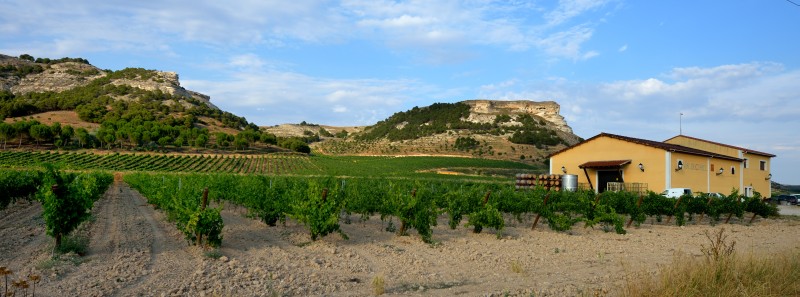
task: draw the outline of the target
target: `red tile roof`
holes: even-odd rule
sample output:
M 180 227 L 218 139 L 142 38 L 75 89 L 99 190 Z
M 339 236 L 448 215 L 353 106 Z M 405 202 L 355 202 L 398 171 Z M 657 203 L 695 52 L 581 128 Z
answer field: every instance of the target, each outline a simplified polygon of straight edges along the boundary
M 635 138 L 612 134 L 606 133 L 601 133 L 595 136 L 577 144 L 566 148 L 552 154 L 548 157 L 551 157 L 594 140 L 601 137 L 607 137 L 642 145 L 648 146 L 665 150 L 665 151 L 678 152 L 689 154 L 736 161 L 742 162 L 743 159 L 728 156 L 683 146 L 674 144 Z
M 762 152 L 757 151 L 731 145 L 724 144 L 716 142 L 698 138 L 693 137 L 684 135 L 679 135 L 666 140 L 664 142 L 674 139 L 678 137 L 683 137 L 699 141 L 701 141 L 713 144 L 727 147 L 740 150 L 744 153 L 747 153 L 759 155 L 770 157 L 776 157 L 776 155 L 768 153 Z
M 620 167 L 631 163 L 631 160 L 609 160 L 607 161 L 592 161 L 584 163 L 578 166 L 578 167 L 582 169 L 585 168 L 611 168 Z

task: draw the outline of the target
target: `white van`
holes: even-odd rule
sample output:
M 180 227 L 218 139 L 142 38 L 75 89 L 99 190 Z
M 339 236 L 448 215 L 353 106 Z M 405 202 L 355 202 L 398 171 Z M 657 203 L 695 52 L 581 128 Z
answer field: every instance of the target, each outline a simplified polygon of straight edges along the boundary
M 687 195 L 692 196 L 692 192 L 690 188 L 669 188 L 660 194 L 668 198 L 678 198 L 684 195 Z

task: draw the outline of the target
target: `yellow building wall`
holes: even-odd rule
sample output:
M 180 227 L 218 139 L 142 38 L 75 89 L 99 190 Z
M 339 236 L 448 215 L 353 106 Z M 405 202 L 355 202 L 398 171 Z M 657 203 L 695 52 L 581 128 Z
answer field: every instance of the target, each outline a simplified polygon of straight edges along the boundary
M 718 192 L 728 196 L 734 190 L 738 190 L 740 194 L 744 194 L 741 188 L 742 163 L 738 161 L 719 159 L 710 158 L 710 163 L 714 165 L 713 171 L 710 172 L 710 180 L 711 190 L 708 192 Z M 718 174 L 720 169 L 722 169 L 722 173 Z
M 665 142 L 675 144 L 733 157 L 749 159 L 747 169 L 742 162 L 736 165 L 738 171 L 742 171 L 741 174 L 736 173 L 741 179 L 736 183 L 735 188 L 738 189 L 740 194 L 745 194 L 744 187 L 752 187 L 754 191 L 758 192 L 764 197 L 771 197 L 771 185 L 770 180 L 765 178 L 770 174 L 771 157 L 760 155 L 743 153 L 738 149 L 727 146 L 681 136 L 677 136 Z M 767 166 L 764 171 L 760 170 L 760 161 L 765 161 Z M 725 194 L 730 194 L 731 188 L 711 192 L 719 192 Z M 730 169 L 728 165 L 725 172 L 729 173 Z M 715 184 L 712 179 L 712 187 Z
M 742 158 L 739 154 L 739 150 L 725 146 L 723 146 L 705 141 L 702 141 L 682 136 L 677 136 L 664 142 L 666 143 L 675 144 L 697 149 L 718 154 L 732 157 L 737 158 Z
M 680 153 L 670 153 L 670 166 L 669 173 L 671 176 L 670 183 L 665 187 L 676 188 L 690 188 L 694 192 L 701 191 L 706 192 L 708 188 L 708 172 L 709 166 L 707 157 Z M 678 161 L 682 161 L 682 169 L 676 171 L 677 167 Z
M 622 177 L 626 183 L 647 183 L 650 191 L 660 192 L 664 190 L 665 182 L 665 154 L 664 150 L 607 137 L 600 137 L 576 146 L 550 158 L 551 174 L 562 174 L 561 167 L 564 166 L 567 170 L 566 174 L 573 174 L 577 175 L 579 183 L 588 183 L 584 170 L 577 166 L 590 161 L 631 160 L 631 163 L 622 167 Z M 594 189 L 598 189 L 596 169 L 586 169 Z M 640 162 L 645 168 L 644 173 L 637 167 Z
M 766 156 L 750 154 L 745 154 L 744 158 L 748 159 L 748 167 L 743 170 L 743 187 L 752 186 L 753 190 L 760 193 L 764 197 L 771 197 L 771 180 L 767 178 L 771 172 L 771 158 Z M 760 162 L 762 161 L 766 162 L 765 170 L 764 168 L 763 172 L 760 168 Z

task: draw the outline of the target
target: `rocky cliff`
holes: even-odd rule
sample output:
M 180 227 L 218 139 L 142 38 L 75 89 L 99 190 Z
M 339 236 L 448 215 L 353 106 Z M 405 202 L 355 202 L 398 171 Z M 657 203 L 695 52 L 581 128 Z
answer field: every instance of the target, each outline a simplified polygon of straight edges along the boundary
M 44 63 L 37 63 L 26 60 L 0 54 L 0 65 L 4 70 L 0 75 L 0 90 L 5 90 L 17 94 L 22 94 L 34 92 L 59 92 L 86 85 L 96 79 L 106 77 L 109 73 L 89 64 L 76 62 Z M 211 108 L 219 109 L 210 102 L 209 96 L 183 88 L 180 84 L 178 74 L 174 72 L 165 72 L 152 70 L 153 75 L 134 77 L 114 78 L 111 83 L 115 85 L 125 85 L 149 91 L 159 90 L 163 93 L 178 97 L 191 98 L 208 104 Z M 165 104 L 174 104 L 174 101 L 166 101 Z
M 568 126 L 564 118 L 560 114 L 560 105 L 552 101 L 539 102 L 523 100 L 515 101 L 481 100 L 468 100 L 463 102 L 471 107 L 470 114 L 466 121 L 481 123 L 492 123 L 498 115 L 515 115 L 528 114 L 542 118 L 551 123 L 554 128 L 563 132 L 572 134 L 573 132 L 570 126 Z M 512 121 L 511 125 L 515 124 Z
M 10 91 L 15 94 L 21 94 L 35 92 L 44 92 L 48 91 L 55 92 L 59 92 L 86 85 L 95 79 L 105 76 L 105 72 L 91 65 L 73 62 L 64 62 L 43 67 L 44 71 L 40 73 L 32 74 L 27 75 L 20 79 L 16 85 L 10 86 Z

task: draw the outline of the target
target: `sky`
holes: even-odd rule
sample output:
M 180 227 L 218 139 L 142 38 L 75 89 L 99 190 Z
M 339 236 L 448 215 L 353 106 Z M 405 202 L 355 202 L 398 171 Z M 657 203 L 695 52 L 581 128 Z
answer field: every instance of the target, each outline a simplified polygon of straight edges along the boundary
M 213 104 L 262 126 L 302 122 L 342 126 L 371 125 L 399 111 L 440 102 L 455 102 L 473 99 L 556 101 L 561 107 L 561 113 L 577 135 L 587 139 L 602 132 L 660 141 L 682 134 L 778 155 L 771 164 L 774 182 L 800 185 L 800 1 L 780 0 L 701 1 L 687 0 L 653 1 L 597 0 L 529 1 L 514 0 L 416 1 L 366 0 L 318 1 L 247 0 L 139 1 L 99 0 L 0 0 L 0 53 L 15 56 L 26 53 L 38 58 L 82 57 L 101 68 L 115 70 L 132 67 L 178 72 L 183 87 L 211 96 Z

